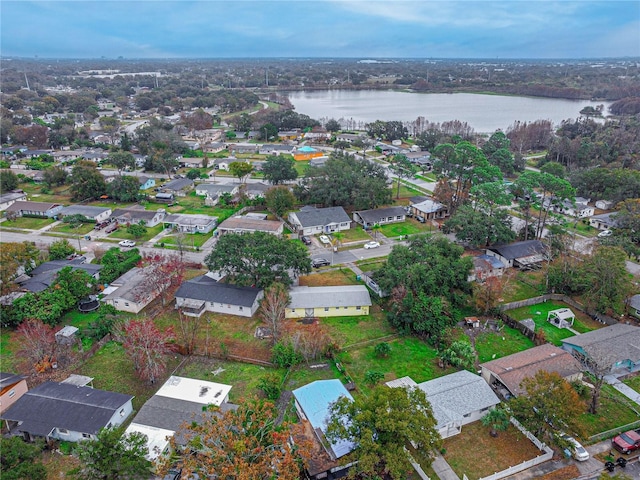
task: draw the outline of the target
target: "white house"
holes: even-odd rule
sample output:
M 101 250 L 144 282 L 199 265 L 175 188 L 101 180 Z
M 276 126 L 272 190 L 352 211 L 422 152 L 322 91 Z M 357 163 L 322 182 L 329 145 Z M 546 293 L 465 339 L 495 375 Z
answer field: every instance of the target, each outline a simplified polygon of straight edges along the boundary
M 113 281 L 103 292 L 104 296 L 100 301 L 112 306 L 118 310 L 134 313 L 138 313 L 156 298 L 159 296 L 160 292 L 150 287 L 146 279 L 145 268 L 135 267 Z
M 206 311 L 249 317 L 254 315 L 264 294 L 263 290 L 255 287 L 242 287 L 224 283 L 220 283 L 205 274 L 185 282 L 181 285 L 175 295 L 176 301 L 176 308 L 186 315 L 199 317 Z
M 292 287 L 289 292 L 291 301 L 285 310 L 285 318 L 325 317 L 369 315 L 369 309 L 372 304 L 368 289 L 363 285 L 341 285 L 337 286 L 313 287 L 305 286 Z
M 66 216 L 77 215 L 81 215 L 98 223 L 104 222 L 111 216 L 112 212 L 111 208 L 80 205 L 71 205 L 61 209 L 58 214 L 58 218 L 63 218 Z
M 345 211 L 342 207 L 337 207 L 317 208 L 310 206 L 305 206 L 297 212 L 291 212 L 288 217 L 289 221 L 297 231 L 305 235 L 310 235 L 343 231 L 351 228 L 351 220 Z
M 8 192 L 0 195 L 0 212 L 5 210 L 16 202 L 18 201 L 22 201 L 26 200 L 27 196 L 24 192 Z

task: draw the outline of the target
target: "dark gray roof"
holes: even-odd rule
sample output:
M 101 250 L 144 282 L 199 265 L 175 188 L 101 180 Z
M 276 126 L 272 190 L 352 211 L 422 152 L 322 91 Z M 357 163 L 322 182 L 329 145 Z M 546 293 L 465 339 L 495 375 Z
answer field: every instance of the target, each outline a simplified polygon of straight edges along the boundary
M 58 260 L 47 262 L 36 267 L 31 273 L 31 278 L 21 283 L 21 287 L 32 292 L 39 292 L 44 290 L 50 286 L 55 280 L 58 272 L 69 265 L 74 270 L 83 270 L 89 275 L 93 276 L 102 269 L 102 265 L 79 263 L 84 260 L 75 259 L 73 260 Z
M 579 335 L 575 335 L 562 340 L 564 346 L 569 345 L 579 347 L 590 356 L 593 361 L 603 366 L 609 366 L 616 362 L 622 362 L 629 360 L 633 363 L 640 363 L 640 328 L 635 326 L 619 323 Z
M 305 206 L 299 211 L 295 213 L 300 223 L 304 227 L 324 226 L 334 223 L 348 223 L 352 221 L 341 206 L 336 207 L 318 208 L 310 206 Z
M 546 253 L 546 247 L 543 242 L 536 240 L 528 240 L 505 245 L 497 245 L 489 248 L 489 250 L 497 253 L 507 260 L 510 260 L 542 254 Z
M 402 216 L 406 215 L 406 211 L 403 207 L 397 206 L 399 207 L 391 207 L 375 209 L 353 212 L 358 214 L 362 219 L 368 223 L 374 223 L 378 222 L 382 219 L 386 219 L 388 217 Z
M 201 417 L 203 410 L 203 404 L 157 395 L 153 395 L 143 406 L 133 420 L 134 423 L 175 431 L 185 422 L 191 422 Z
M 107 425 L 113 415 L 134 397 L 128 395 L 67 384 L 52 382 L 46 382 L 27 392 L 4 413 L 2 419 L 21 422 L 17 430 L 37 435 L 48 436 L 54 428 L 63 428 L 71 431 L 94 434 Z
M 629 305 L 629 306 L 637 310 L 640 310 L 640 295 L 634 295 L 630 298 Z
M 0 372 L 0 390 L 4 389 L 4 388 L 17 383 L 26 378 L 19 374 L 10 373 L 4 372 Z
M 152 220 L 157 213 L 157 211 L 151 210 L 146 210 L 142 208 L 130 208 L 126 209 L 115 209 L 110 217 L 115 218 L 124 217 L 133 220 L 137 220 L 141 219 L 146 220 Z
M 170 190 L 177 191 L 187 188 L 192 187 L 194 184 L 193 180 L 186 178 L 181 178 L 170 181 L 159 188 Z
M 110 211 L 110 208 L 93 206 L 79 205 L 71 205 L 61 209 L 59 213 L 61 216 L 79 214 L 84 216 L 90 218 L 97 216 L 107 211 Z
M 183 283 L 175 294 L 176 298 L 183 298 L 234 305 L 252 307 L 261 289 L 253 287 L 241 287 L 229 284 L 220 283 L 205 275 L 203 275 Z

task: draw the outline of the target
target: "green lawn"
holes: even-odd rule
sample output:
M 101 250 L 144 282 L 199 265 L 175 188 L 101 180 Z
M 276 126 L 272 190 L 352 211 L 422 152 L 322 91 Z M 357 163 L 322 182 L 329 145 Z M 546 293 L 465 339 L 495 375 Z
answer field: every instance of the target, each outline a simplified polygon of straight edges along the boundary
M 215 217 L 218 217 L 218 224 L 235 213 L 239 209 L 232 207 L 224 207 L 218 206 L 212 207 L 204 205 L 204 197 L 198 196 L 192 191 L 188 196 L 177 198 L 175 205 L 171 207 L 167 207 L 162 205 L 158 205 L 159 208 L 165 208 L 168 213 L 199 214 L 204 214 Z M 157 208 L 153 208 L 151 205 L 157 206 L 154 204 L 150 204 L 145 207 L 149 210 L 157 210 Z
M 27 194 L 29 201 L 47 202 L 65 204 L 70 203 L 71 196 L 68 191 L 70 187 L 66 185 L 60 187 L 56 187 L 51 190 L 52 193 L 42 193 L 43 185 L 29 182 L 20 182 L 19 187 Z
M 75 235 L 84 235 L 88 234 L 94 230 L 95 223 L 90 223 L 82 224 L 78 227 L 72 227 L 70 224 L 62 223 L 54 227 L 53 227 L 51 231 L 56 232 L 60 232 Z
M 340 240 L 342 243 L 355 242 L 355 241 L 370 240 L 371 239 L 370 235 L 363 229 L 358 227 L 357 228 L 353 228 L 339 232 L 342 236 Z
M 597 415 L 586 413 L 581 416 L 580 422 L 585 433 L 585 438 L 591 436 L 640 420 L 640 416 L 628 406 L 633 403 L 612 387 L 611 385 L 604 384 L 601 391 L 600 404 Z M 640 406 L 633 404 L 633 408 L 640 413 Z M 590 392 L 588 397 L 584 398 L 588 405 L 590 398 Z M 584 379 L 589 383 L 589 378 Z
M 503 293 L 504 303 L 507 303 L 524 300 L 542 295 L 543 292 L 539 289 L 528 283 L 526 283 L 516 279 L 512 279 Z
M 115 342 L 109 342 L 74 373 L 90 376 L 94 378 L 94 388 L 127 394 L 134 395 L 133 403 L 134 409 L 138 410 L 155 392 L 158 388 L 181 361 L 180 356 L 170 355 L 166 356 L 167 368 L 165 376 L 152 385 L 139 379 L 135 373 L 132 362 L 126 355 L 122 346 Z
M 365 382 L 365 374 L 369 371 L 376 371 L 385 374 L 384 382 L 405 376 L 409 376 L 418 383 L 452 373 L 457 370 L 451 368 L 443 369 L 437 366 L 437 351 L 421 340 L 410 336 L 406 336 L 387 341 L 392 348 L 389 357 L 383 358 L 376 356 L 374 349 L 378 342 L 374 342 L 365 346 L 344 351 L 337 355 L 337 360 L 342 363 L 347 373 L 353 378 L 360 390 L 367 391 L 368 387 Z
M 358 343 L 383 337 L 394 334 L 395 332 L 384 318 L 378 307 L 372 307 L 374 315 L 365 316 L 343 317 L 336 317 L 324 318 L 320 320 L 320 325 L 326 325 L 331 335 L 341 348 Z
M 412 219 L 408 219 L 404 222 L 384 225 L 380 226 L 380 231 L 386 238 L 393 238 L 408 235 L 413 235 L 417 234 L 430 233 L 437 230 L 429 223 L 424 224 Z
M 141 237 L 137 238 L 127 232 L 126 226 L 121 226 L 115 231 L 108 236 L 111 238 L 133 240 L 137 242 L 144 242 L 148 241 L 155 236 L 162 232 L 164 228 L 162 222 L 154 227 L 148 228 L 146 233 Z
M 17 371 L 17 362 L 16 355 L 18 348 L 18 344 L 17 339 L 14 339 L 15 335 L 15 330 L 7 328 L 2 328 L 0 331 L 0 364 L 3 370 L 8 372 Z
M 539 304 L 506 311 L 506 314 L 519 321 L 530 317 L 534 320 L 537 329 L 543 328 L 547 341 L 558 346 L 562 344 L 562 339 L 575 335 L 569 329 L 560 329 L 550 324 L 547 320 L 547 315 L 550 310 L 561 308 L 569 308 L 569 306 L 561 302 L 552 301 L 548 301 Z M 572 309 L 576 317 L 573 328 L 581 333 L 584 333 L 602 327 L 602 325 L 594 321 L 585 314 L 576 309 Z
M 20 217 L 14 220 L 5 220 L 1 225 L 6 227 L 23 229 L 38 230 L 47 226 L 55 222 L 50 218 L 40 218 L 24 217 Z
M 517 330 L 505 325 L 500 332 L 490 332 L 484 333 L 477 337 L 475 345 L 479 363 L 483 363 L 531 348 L 534 346 L 534 342 L 523 335 Z
M 189 247 L 195 246 L 196 247 L 200 247 L 208 240 L 213 236 L 213 231 L 206 234 L 194 233 L 196 234 L 185 234 L 182 240 L 184 246 Z M 170 245 L 177 245 L 179 238 L 175 235 L 163 236 L 160 242 Z
M 623 380 L 623 383 L 627 385 L 633 389 L 637 392 L 640 392 L 640 374 L 635 374 L 634 376 L 630 377 L 627 378 Z
M 294 166 L 294 167 L 297 172 L 299 177 L 300 177 L 304 176 L 309 166 L 310 161 L 295 161 Z

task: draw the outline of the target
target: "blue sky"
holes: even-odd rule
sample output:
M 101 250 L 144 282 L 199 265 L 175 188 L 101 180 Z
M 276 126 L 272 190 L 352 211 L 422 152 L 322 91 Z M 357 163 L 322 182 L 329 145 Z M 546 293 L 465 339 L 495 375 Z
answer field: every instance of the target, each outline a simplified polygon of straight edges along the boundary
M 518 0 L 487 1 L 393 0 L 270 0 L 266 1 L 234 0 L 179 1 L 131 0 L 14 1 L 0 0 L 0 54 L 6 56 L 74 58 L 122 57 L 129 58 L 314 57 L 398 58 L 579 58 L 640 56 L 640 0 L 605 1 L 587 0 L 572 1 Z

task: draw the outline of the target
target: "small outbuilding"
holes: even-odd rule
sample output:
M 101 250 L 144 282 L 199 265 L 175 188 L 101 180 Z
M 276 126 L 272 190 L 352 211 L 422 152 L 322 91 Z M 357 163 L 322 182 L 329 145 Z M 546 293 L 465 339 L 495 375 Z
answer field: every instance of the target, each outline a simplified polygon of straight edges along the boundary
M 548 312 L 547 319 L 551 324 L 559 328 L 571 328 L 575 320 L 575 315 L 570 308 L 562 308 L 554 310 Z
M 80 330 L 76 327 L 67 325 L 57 332 L 55 334 L 55 338 L 57 343 L 61 345 L 70 345 L 74 343 L 76 338 L 77 332 Z

